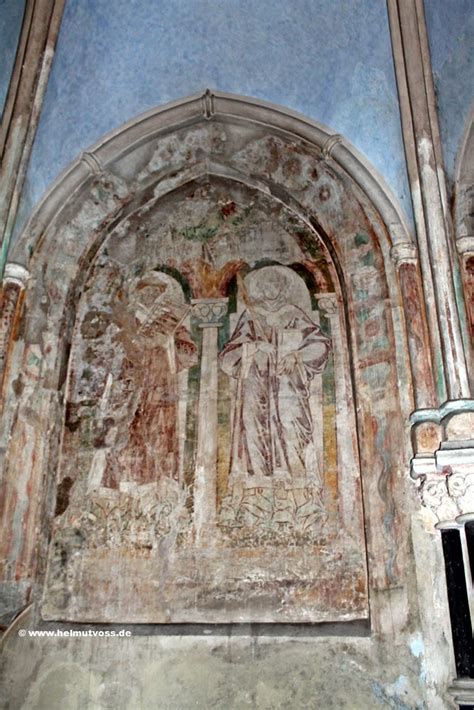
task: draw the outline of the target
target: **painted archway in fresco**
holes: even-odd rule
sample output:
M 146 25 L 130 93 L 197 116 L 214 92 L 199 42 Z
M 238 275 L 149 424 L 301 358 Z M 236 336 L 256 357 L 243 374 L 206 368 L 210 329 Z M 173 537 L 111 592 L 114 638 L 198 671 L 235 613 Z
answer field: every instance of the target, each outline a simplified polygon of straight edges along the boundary
M 111 581 L 103 582 L 106 569 L 114 575 L 128 560 L 137 567 L 139 620 L 205 621 L 210 611 L 218 621 L 310 621 L 363 617 L 367 612 L 367 581 L 361 493 L 355 417 L 342 291 L 333 262 L 321 238 L 289 209 L 259 191 L 226 179 L 206 176 L 131 214 L 110 233 L 95 257 L 79 303 L 72 340 L 59 478 L 71 488 L 68 507 L 57 518 L 44 607 L 48 616 L 78 612 L 63 600 L 66 585 L 76 600 L 86 596 L 89 618 L 100 616 Z M 72 535 L 81 541 L 81 554 L 63 559 Z M 131 598 L 117 597 L 121 612 L 131 606 Z M 160 602 L 155 596 L 147 585 L 159 586 Z M 90 591 L 83 594 L 85 579 Z
M 17 249 L 18 256 L 38 233 L 31 266 L 41 277 L 30 283 L 27 294 L 23 394 L 13 416 L 7 471 L 28 467 L 37 490 L 45 470 L 53 471 L 55 496 L 43 498 L 43 516 L 50 530 L 42 608 L 44 618 L 82 621 L 177 622 L 311 622 L 368 619 L 370 590 L 399 585 L 405 540 L 393 496 L 406 460 L 402 423 L 412 407 L 410 368 L 399 284 L 390 257 L 391 235 L 408 242 L 402 221 L 373 188 L 373 201 L 330 151 L 348 153 L 339 137 L 324 135 L 324 150 L 306 137 L 255 119 L 213 115 L 217 99 L 204 96 L 204 115 L 186 116 L 192 101 L 175 109 L 183 122 L 134 135 L 118 134 L 104 171 L 95 153 L 85 154 L 78 170 L 89 172 L 64 208 L 56 212 L 54 192 Z M 49 447 L 41 443 L 41 421 L 53 421 Z M 41 343 L 34 338 L 42 322 Z

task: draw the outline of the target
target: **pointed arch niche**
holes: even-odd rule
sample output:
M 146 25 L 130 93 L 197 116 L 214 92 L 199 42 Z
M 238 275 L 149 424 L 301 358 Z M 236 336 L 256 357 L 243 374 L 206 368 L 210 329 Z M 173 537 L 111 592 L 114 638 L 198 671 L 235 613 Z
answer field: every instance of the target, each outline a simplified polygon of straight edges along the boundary
M 409 232 L 387 188 L 343 138 L 297 115 L 250 99 L 207 92 L 137 118 L 81 156 L 58 180 L 31 219 L 10 260 L 30 273 L 4 376 L 5 422 L 5 522 L 13 534 L 2 536 L 5 581 L 16 609 L 36 592 L 44 619 L 135 623 L 304 622 L 369 620 L 369 599 L 380 590 L 403 589 L 407 572 L 405 474 L 410 455 L 407 434 L 408 415 L 417 406 L 430 406 L 433 393 L 417 263 Z

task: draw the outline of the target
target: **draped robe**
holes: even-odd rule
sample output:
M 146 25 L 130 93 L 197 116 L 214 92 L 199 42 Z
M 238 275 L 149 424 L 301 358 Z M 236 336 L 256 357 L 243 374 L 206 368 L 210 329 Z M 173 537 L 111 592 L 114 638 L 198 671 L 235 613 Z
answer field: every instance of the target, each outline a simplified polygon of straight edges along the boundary
M 297 305 L 283 305 L 275 311 L 246 310 L 242 313 L 235 329 L 219 356 L 220 366 L 227 375 L 237 380 L 233 417 L 231 455 L 231 475 L 260 478 L 280 475 L 286 478 L 303 478 L 318 474 L 314 448 L 313 427 L 310 405 L 310 383 L 314 376 L 324 370 L 331 348 L 330 339 L 321 332 L 319 327 Z M 266 352 L 259 348 L 261 343 L 265 343 L 264 348 L 273 352 Z
M 184 325 L 176 326 L 178 318 L 167 314 L 165 322 L 159 311 L 152 322 L 143 327 L 136 321 L 134 329 L 135 343 L 126 343 L 126 354 L 123 376 L 131 379 L 133 393 L 138 395 L 130 402 L 133 412 L 128 428 L 128 441 L 121 449 L 108 455 L 103 485 L 116 488 L 121 480 L 132 481 L 142 484 L 155 482 L 164 476 L 177 480 L 179 465 L 179 446 L 177 425 L 178 413 L 178 373 L 193 366 L 197 361 L 197 349 Z

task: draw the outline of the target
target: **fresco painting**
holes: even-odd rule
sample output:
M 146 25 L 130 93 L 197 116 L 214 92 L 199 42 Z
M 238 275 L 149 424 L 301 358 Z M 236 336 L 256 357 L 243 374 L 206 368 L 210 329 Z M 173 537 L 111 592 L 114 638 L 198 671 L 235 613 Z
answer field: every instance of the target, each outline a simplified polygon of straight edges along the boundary
M 310 297 L 301 278 L 285 266 L 268 266 L 256 271 L 240 282 L 239 294 L 245 305 L 233 332 L 219 355 L 220 367 L 233 381 L 230 465 L 228 484 L 233 492 L 225 498 L 221 517 L 223 526 L 252 527 L 288 532 L 298 529 L 303 533 L 313 527 L 315 521 L 324 514 L 322 474 L 317 454 L 322 452 L 322 438 L 315 428 L 311 404 L 318 408 L 321 391 L 311 396 L 311 385 L 315 376 L 324 370 L 331 348 L 331 340 L 321 332 L 319 327 L 298 304 L 305 303 L 310 310 Z
M 331 256 L 321 237 L 280 203 L 259 192 L 227 179 L 200 179 L 156 203 L 144 213 L 131 216 L 112 231 L 97 254 L 78 306 L 69 367 L 66 410 L 59 468 L 59 490 L 67 489 L 68 504 L 57 510 L 43 606 L 44 617 L 88 621 L 109 621 L 117 615 L 129 622 L 308 622 L 359 619 L 368 617 L 364 531 L 357 449 L 345 430 L 354 413 L 343 299 Z M 136 579 L 138 584 L 126 587 L 119 581 L 124 577 Z

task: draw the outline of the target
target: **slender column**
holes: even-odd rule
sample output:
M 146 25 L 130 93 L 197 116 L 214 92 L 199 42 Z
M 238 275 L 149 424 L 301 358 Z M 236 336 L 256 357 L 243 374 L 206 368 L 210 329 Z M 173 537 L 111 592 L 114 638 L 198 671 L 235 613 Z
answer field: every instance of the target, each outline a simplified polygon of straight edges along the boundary
M 329 320 L 333 345 L 335 386 L 335 396 L 337 431 L 337 446 L 338 470 L 344 473 L 341 482 L 339 503 L 340 513 L 345 527 L 349 530 L 353 529 L 358 487 L 356 483 L 359 477 L 359 470 L 357 456 L 357 447 L 350 437 L 350 432 L 356 432 L 356 425 L 350 410 L 349 403 L 352 399 L 352 392 L 346 375 L 348 368 L 344 360 L 345 348 L 343 344 L 340 323 L 340 317 L 337 298 L 336 294 L 321 294 L 318 299 L 319 308 L 323 315 Z
M 217 362 L 218 348 L 218 330 L 227 311 L 227 298 L 209 299 L 193 299 L 193 314 L 202 330 L 202 343 L 200 385 L 198 415 L 197 448 L 194 487 L 194 523 L 197 543 L 210 541 L 215 527 L 216 517 L 217 429 L 218 366 Z
M 10 263 L 6 265 L 0 297 L 0 384 L 0 473 L 2 493 L 0 497 L 0 597 L 2 601 L 0 610 L 1 624 L 9 623 L 13 615 L 28 602 L 32 583 L 31 558 L 26 557 L 19 563 L 27 539 L 32 540 L 27 515 L 21 515 L 28 507 L 30 501 L 29 494 L 34 500 L 40 497 L 23 482 L 30 475 L 31 461 L 38 452 L 31 448 L 31 443 L 23 439 L 21 447 L 11 457 L 18 468 L 12 472 L 6 453 L 13 439 L 11 434 L 12 424 L 18 416 L 18 394 L 11 385 L 12 381 L 21 374 L 23 383 L 28 376 L 24 364 L 22 339 L 18 338 L 18 334 L 24 302 L 26 284 L 30 273 L 21 265 Z M 28 459 L 28 453 L 34 454 Z
M 444 377 L 438 378 L 438 390 L 440 399 L 458 399 L 469 397 L 469 385 L 453 276 L 454 265 L 453 252 L 446 214 L 446 196 L 431 68 L 426 38 L 426 30 L 422 0 L 388 0 L 388 4 L 395 66 L 399 93 L 402 125 L 417 233 L 424 292 L 430 328 L 431 345 L 434 356 L 439 355 L 441 345 L 442 360 L 438 357 L 436 367 Z M 443 379 L 446 387 L 444 392 Z
M 10 238 L 14 227 L 22 189 L 33 142 L 39 119 L 42 103 L 53 58 L 65 0 L 27 0 L 20 39 L 0 131 L 0 241 L 1 245 L 0 260 L 0 275 L 7 257 Z
M 400 285 L 403 301 L 411 369 L 412 373 L 415 402 L 417 408 L 432 407 L 436 401 L 436 390 L 433 378 L 433 363 L 432 365 L 428 330 L 423 307 L 422 288 L 419 274 L 415 246 L 410 243 L 399 243 L 392 248 L 391 256 L 399 275 Z
M 4 277 L 0 295 L 0 397 L 3 401 L 4 393 L 4 384 L 7 378 L 8 363 L 9 359 L 8 357 L 21 311 L 23 301 L 25 286 L 27 280 L 29 276 L 29 272 L 21 265 L 11 263 L 6 265 Z
M 324 460 L 324 421 L 323 408 L 324 410 L 322 372 L 319 375 L 315 376 L 311 382 L 309 391 L 310 395 L 309 401 L 313 428 L 313 441 L 318 468 L 324 484 L 326 478 L 326 474 Z M 318 305 L 318 309 L 311 311 L 311 319 L 320 326 L 321 315 L 323 311 L 322 307 Z

